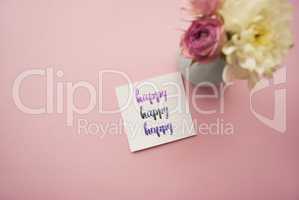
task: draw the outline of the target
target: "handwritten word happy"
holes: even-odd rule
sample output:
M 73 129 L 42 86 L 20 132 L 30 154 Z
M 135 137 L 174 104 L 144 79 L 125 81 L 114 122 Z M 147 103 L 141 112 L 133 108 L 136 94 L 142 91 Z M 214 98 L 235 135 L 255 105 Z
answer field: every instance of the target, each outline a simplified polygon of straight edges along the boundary
M 161 134 L 165 135 L 165 134 L 169 133 L 171 136 L 173 133 L 173 128 L 172 123 L 168 123 L 164 125 L 160 125 L 155 127 L 148 127 L 147 122 L 146 121 L 144 124 L 144 131 L 147 136 L 152 135 L 158 135 L 156 136 L 161 137 Z
M 140 115 L 142 119 L 147 119 L 151 117 L 155 120 L 157 120 L 158 116 L 161 120 L 162 118 L 162 117 L 164 114 L 166 119 L 168 119 L 169 116 L 168 107 L 166 106 L 162 108 L 159 108 L 146 111 L 143 108 L 143 106 L 140 106 Z
M 152 92 L 144 94 L 140 94 L 140 93 L 139 89 L 136 89 L 135 92 L 136 101 L 140 104 L 148 102 L 151 104 L 153 104 L 154 101 L 158 103 L 164 98 L 164 101 L 167 102 L 167 91 L 165 90 Z

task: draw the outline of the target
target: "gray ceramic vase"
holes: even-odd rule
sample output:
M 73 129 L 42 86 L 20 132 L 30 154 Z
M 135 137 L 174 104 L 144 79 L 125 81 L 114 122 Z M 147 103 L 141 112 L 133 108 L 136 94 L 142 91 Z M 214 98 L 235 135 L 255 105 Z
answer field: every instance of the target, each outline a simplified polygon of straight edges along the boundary
M 180 72 L 182 73 L 185 78 L 195 85 L 197 85 L 201 83 L 208 82 L 214 84 L 219 84 L 223 82 L 222 74 L 225 65 L 225 61 L 221 58 L 206 64 L 203 64 L 195 63 L 191 65 L 192 60 L 184 57 L 180 54 L 179 57 L 178 64 Z

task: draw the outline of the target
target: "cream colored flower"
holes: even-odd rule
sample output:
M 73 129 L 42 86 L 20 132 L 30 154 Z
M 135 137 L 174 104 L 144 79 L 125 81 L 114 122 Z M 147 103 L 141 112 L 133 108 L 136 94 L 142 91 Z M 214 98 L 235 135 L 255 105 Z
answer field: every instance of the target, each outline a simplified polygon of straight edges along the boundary
M 260 79 L 265 76 L 272 76 L 272 73 L 281 65 L 283 57 L 284 57 L 293 43 L 290 27 L 290 23 L 292 15 L 292 10 L 291 6 L 287 0 L 226 0 L 220 12 L 224 19 L 226 31 L 231 35 L 230 39 L 224 47 L 223 52 L 226 56 L 227 66 L 224 72 L 224 80 L 228 81 L 232 79 L 248 79 L 251 87 Z

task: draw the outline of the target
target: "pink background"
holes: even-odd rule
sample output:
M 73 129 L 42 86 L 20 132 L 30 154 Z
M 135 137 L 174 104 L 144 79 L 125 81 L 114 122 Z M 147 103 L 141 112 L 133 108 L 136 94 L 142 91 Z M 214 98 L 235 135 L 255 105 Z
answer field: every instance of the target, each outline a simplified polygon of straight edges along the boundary
M 215 199 L 274 200 L 299 200 L 299 165 L 298 154 L 299 150 L 297 125 L 299 116 L 297 104 L 299 100 L 298 87 L 298 45 L 291 51 L 286 62 L 288 69 L 287 83 L 279 87 L 287 87 L 287 132 L 283 135 L 260 123 L 249 111 L 248 88 L 244 82 L 239 82 L 230 88 L 226 94 L 224 114 L 200 115 L 193 112 L 193 118 L 205 123 L 215 122 L 216 118 L 222 118 L 235 126 L 235 133 L 231 136 L 215 136 L 211 135 L 199 136 L 137 153 L 129 153 L 126 135 L 107 135 L 101 139 L 99 135 L 79 135 L 75 127 L 67 127 L 65 114 L 28 115 L 20 111 L 14 103 L 12 96 L 12 86 L 15 79 L 20 73 L 28 69 L 52 67 L 56 70 L 63 70 L 65 75 L 55 81 L 76 83 L 80 80 L 88 81 L 96 85 L 98 71 L 106 69 L 120 70 L 126 73 L 136 81 L 176 71 L 176 57 L 181 32 L 177 29 L 182 28 L 180 8 L 181 0 L 130 0 L 124 1 L 93 0 L 0 0 L 0 7 L 0 112 L 0 200 L 40 200 L 59 200 L 70 199 L 74 200 L 119 199 Z M 22 100 L 28 105 L 45 105 L 45 82 L 43 78 L 37 77 L 22 84 Z M 117 104 L 114 88 L 124 82 L 118 77 L 107 76 L 104 80 L 104 95 L 100 97 L 105 109 L 114 109 Z M 273 111 L 273 86 L 256 97 L 254 102 L 257 110 L 262 113 L 271 116 Z M 102 115 L 95 110 L 84 116 L 75 115 L 75 120 L 82 118 L 99 123 L 117 122 L 120 118 L 120 114 Z M 76 104 L 84 107 L 88 101 L 88 94 L 83 90 L 76 97 Z M 299 1 L 294 0 L 296 19 L 294 27 L 299 27 Z M 202 102 L 207 106 L 214 108 L 219 104 L 218 100 Z M 299 34 L 297 29 L 295 36 L 298 44 Z

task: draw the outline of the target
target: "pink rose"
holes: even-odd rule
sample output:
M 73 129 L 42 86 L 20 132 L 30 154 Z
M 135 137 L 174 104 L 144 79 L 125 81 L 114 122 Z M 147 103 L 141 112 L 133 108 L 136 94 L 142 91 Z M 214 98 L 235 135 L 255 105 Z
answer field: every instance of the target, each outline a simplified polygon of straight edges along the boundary
M 191 0 L 191 5 L 193 14 L 196 15 L 208 16 L 214 14 L 215 14 L 221 3 L 221 0 Z
M 223 42 L 225 40 L 225 36 L 223 28 L 223 22 L 219 18 L 215 17 L 209 18 L 211 17 L 203 17 L 205 18 L 200 18 L 192 22 L 191 26 L 189 28 L 184 35 L 181 42 L 181 46 L 183 55 L 198 62 L 207 62 L 219 56 L 220 55 Z

